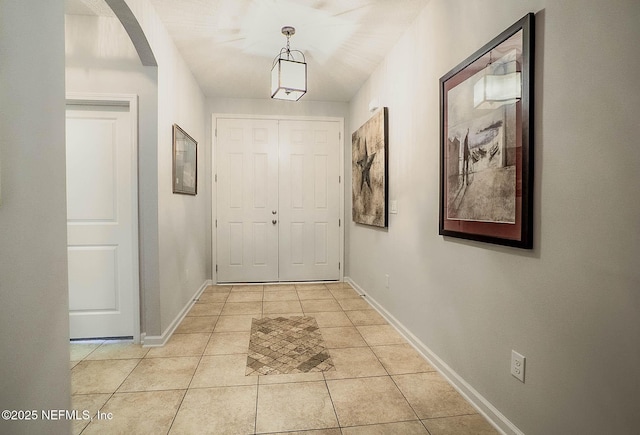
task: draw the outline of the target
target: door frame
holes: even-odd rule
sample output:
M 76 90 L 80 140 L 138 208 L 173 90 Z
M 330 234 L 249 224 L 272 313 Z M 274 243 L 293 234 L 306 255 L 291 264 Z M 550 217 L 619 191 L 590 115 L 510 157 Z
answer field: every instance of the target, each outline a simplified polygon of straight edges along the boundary
M 211 183 L 211 212 L 212 217 L 211 221 L 212 235 L 211 243 L 212 255 L 212 274 L 214 283 L 218 282 L 216 269 L 217 259 L 217 230 L 216 226 L 217 216 L 217 161 L 216 157 L 217 153 L 217 119 L 241 119 L 262 120 L 295 121 L 337 122 L 340 136 L 338 143 L 340 184 L 339 195 L 339 217 L 340 221 L 339 232 L 339 263 L 340 267 L 339 280 L 344 281 L 344 232 L 345 226 L 344 212 L 345 208 L 344 199 L 345 194 L 344 155 L 345 142 L 344 123 L 344 117 L 299 116 L 274 115 L 240 114 L 212 113 L 211 136 L 211 166 L 212 170 Z
M 89 105 L 96 106 L 120 106 L 129 108 L 131 143 L 132 148 L 131 179 L 136 181 L 131 184 L 132 204 L 132 256 L 133 260 L 132 269 L 133 280 L 132 284 L 133 292 L 132 296 L 133 320 L 133 341 L 136 345 L 141 343 L 140 289 L 140 279 L 139 266 L 140 262 L 139 253 L 139 228 L 138 187 L 139 183 L 138 176 L 138 96 L 134 94 L 121 94 L 78 92 L 67 92 L 66 97 L 66 106 L 70 105 L 85 106 Z

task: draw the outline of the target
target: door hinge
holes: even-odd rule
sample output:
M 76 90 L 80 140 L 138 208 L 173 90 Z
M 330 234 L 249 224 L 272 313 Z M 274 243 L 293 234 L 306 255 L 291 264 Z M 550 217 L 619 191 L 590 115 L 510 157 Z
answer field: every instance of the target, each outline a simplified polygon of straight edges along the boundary
M 216 272 L 218 272 L 218 266 L 216 263 Z
M 341 219 L 339 219 L 339 227 L 341 227 Z
M 339 140 L 341 140 L 341 132 L 339 132 Z
M 214 134 L 215 137 L 217 137 L 217 129 L 216 127 Z
M 218 223 L 216 218 L 215 223 L 215 227 L 217 228 Z
M 214 175 L 215 182 L 217 182 L 217 174 Z
M 339 183 L 341 183 L 341 176 L 339 176 Z
M 339 271 L 341 268 L 341 264 L 339 261 L 338 266 Z

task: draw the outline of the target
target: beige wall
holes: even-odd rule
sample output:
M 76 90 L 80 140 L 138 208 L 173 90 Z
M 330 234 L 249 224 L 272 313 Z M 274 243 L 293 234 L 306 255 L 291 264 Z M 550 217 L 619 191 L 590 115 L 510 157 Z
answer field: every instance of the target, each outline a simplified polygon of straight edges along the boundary
M 69 336 L 67 278 L 64 109 L 64 4 L 62 0 L 42 2 L 38 0 L 13 1 L 0 0 L 0 174 L 1 178 L 0 231 L 0 410 L 37 410 L 38 421 L 0 421 L 0 433 L 23 434 L 60 434 L 70 432 L 70 421 L 42 421 L 39 410 L 70 409 Z
M 352 224 L 347 227 L 347 274 L 407 329 L 423 349 L 439 359 L 438 365 L 509 433 L 544 434 L 568 434 L 635 433 L 640 425 L 640 376 L 636 370 L 640 354 L 640 204 L 637 200 L 640 182 L 637 109 L 640 105 L 640 60 L 637 43 L 640 39 L 640 5 L 637 1 L 529 0 L 432 0 L 350 104 L 350 134 L 368 119 L 367 103 L 377 96 L 389 110 L 390 200 L 398 200 L 398 215 L 391 215 L 388 232 Z M 536 12 L 534 250 L 528 251 L 438 236 L 439 166 L 439 78 L 528 12 Z M 510 353 L 513 348 L 527 357 L 525 385 L 509 375 Z M 390 275 L 390 289 L 384 287 L 384 274 Z M 349 152 L 344 155 L 348 173 Z
M 128 0 L 127 3 L 138 20 L 152 49 L 158 64 L 158 129 L 156 185 L 157 189 L 157 210 L 158 278 L 157 287 L 150 287 L 148 293 L 144 295 L 146 306 L 145 316 L 153 321 L 153 327 L 146 330 L 148 335 L 162 336 L 168 332 L 181 312 L 190 302 L 197 291 L 211 276 L 210 263 L 210 197 L 207 180 L 208 168 L 206 159 L 207 149 L 205 138 L 205 98 L 153 8 L 147 0 Z M 198 142 L 198 196 L 177 195 L 172 193 L 172 126 L 176 122 Z
M 208 179 L 210 172 L 207 161 L 208 147 L 206 133 L 205 97 L 158 16 L 148 0 L 127 0 L 126 2 L 136 17 L 152 49 L 158 65 L 158 100 L 157 186 L 158 285 L 145 290 L 146 317 L 155 319 L 153 327 L 146 330 L 148 335 L 158 336 L 166 333 L 200 287 L 211 278 L 210 221 L 211 199 Z M 172 126 L 175 122 L 198 142 L 198 194 L 194 196 L 172 194 Z

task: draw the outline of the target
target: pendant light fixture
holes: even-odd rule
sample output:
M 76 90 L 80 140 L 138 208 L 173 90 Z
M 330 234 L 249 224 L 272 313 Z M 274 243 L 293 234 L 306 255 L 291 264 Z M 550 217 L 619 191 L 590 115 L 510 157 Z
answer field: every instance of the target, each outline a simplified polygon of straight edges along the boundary
M 307 66 L 304 54 L 300 50 L 290 50 L 290 37 L 295 34 L 295 28 L 290 26 L 286 26 L 281 29 L 282 33 L 287 39 L 286 47 L 281 48 L 279 55 L 274 60 L 271 72 L 271 98 L 295 101 L 299 100 L 307 91 Z M 299 54 L 297 61 L 294 54 Z

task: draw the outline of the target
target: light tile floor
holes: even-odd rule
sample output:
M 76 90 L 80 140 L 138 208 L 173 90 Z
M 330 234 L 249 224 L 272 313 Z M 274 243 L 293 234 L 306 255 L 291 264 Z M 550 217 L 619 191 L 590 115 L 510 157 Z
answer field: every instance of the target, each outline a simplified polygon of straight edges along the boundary
M 166 345 L 160 348 L 145 348 L 128 343 L 97 341 L 71 344 L 72 401 L 74 409 L 113 418 L 74 421 L 74 434 L 263 434 L 302 433 L 318 435 L 402 434 L 459 435 L 491 435 L 499 433 L 480 415 L 359 295 L 346 283 L 279 285 L 212 286 L 207 288 Z M 336 369 L 323 372 L 245 376 L 252 318 L 308 315 L 315 318 Z

